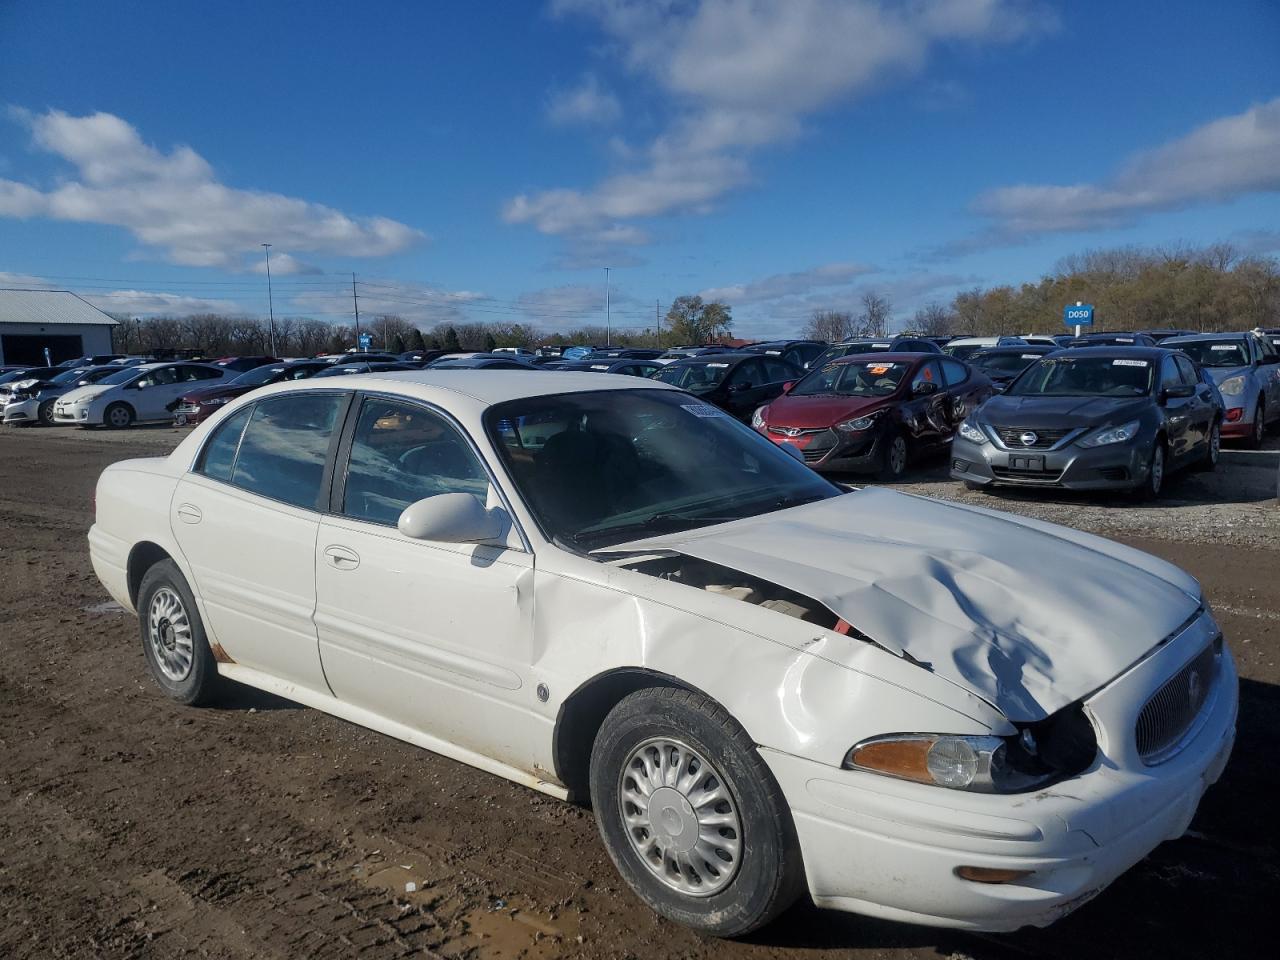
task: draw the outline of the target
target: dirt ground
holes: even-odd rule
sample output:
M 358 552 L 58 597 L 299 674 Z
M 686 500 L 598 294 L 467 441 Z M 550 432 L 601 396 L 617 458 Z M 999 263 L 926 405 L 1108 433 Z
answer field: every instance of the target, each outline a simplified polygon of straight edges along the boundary
M 1188 836 L 1162 846 L 1095 900 L 1047 931 L 979 937 L 823 912 L 803 903 L 746 943 L 704 940 L 651 914 L 622 886 L 601 848 L 591 814 L 470 768 L 287 702 L 247 690 L 216 710 L 183 708 L 164 700 L 147 676 L 135 621 L 111 606 L 89 567 L 86 542 L 96 476 L 111 460 L 164 453 L 182 434 L 164 428 L 113 434 L 49 429 L 0 433 L 0 957 L 451 957 L 783 958 L 1274 957 L 1273 910 L 1280 901 L 1280 834 L 1272 818 L 1280 784 L 1275 748 L 1280 727 L 1280 507 L 1272 503 L 1275 464 L 1233 458 L 1213 480 L 1183 479 L 1161 506 L 1136 508 L 1120 501 L 967 494 L 946 481 L 938 464 L 917 471 L 899 489 L 967 499 L 1100 531 L 1167 558 L 1201 579 L 1238 660 L 1243 679 L 1238 746 L 1222 781 L 1208 793 Z

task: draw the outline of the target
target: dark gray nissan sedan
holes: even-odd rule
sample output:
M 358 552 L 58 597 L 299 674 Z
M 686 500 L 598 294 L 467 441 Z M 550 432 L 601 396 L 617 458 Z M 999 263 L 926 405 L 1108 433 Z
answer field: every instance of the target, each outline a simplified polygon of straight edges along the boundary
M 986 401 L 960 426 L 952 443 L 951 474 L 973 490 L 997 485 L 1036 486 L 1083 490 L 1129 489 L 1147 500 L 1159 496 L 1168 473 L 1184 468 L 1213 470 L 1218 460 L 1224 408 L 1220 394 L 1200 368 L 1185 355 L 1175 350 L 1145 347 L 1088 347 L 1053 352 L 1026 369 L 1003 393 Z

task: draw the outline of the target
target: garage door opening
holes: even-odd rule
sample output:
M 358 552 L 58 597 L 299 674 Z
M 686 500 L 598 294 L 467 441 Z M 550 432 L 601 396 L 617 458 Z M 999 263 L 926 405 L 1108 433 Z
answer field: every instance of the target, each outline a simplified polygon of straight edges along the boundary
M 46 364 L 45 349 L 49 351 L 49 362 L 55 365 L 63 361 L 79 357 L 84 355 L 81 335 L 5 335 L 0 338 L 0 344 L 5 364 L 16 365 L 42 366 Z

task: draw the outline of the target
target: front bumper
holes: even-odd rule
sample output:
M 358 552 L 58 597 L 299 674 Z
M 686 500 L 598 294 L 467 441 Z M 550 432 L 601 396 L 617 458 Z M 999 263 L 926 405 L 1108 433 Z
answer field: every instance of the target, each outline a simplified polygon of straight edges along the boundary
M 1046 926 L 1088 901 L 1162 842 L 1182 836 L 1194 816 L 1203 792 L 1220 777 L 1234 742 L 1238 693 L 1235 667 L 1225 646 L 1212 697 L 1202 710 L 1203 722 L 1178 754 L 1157 766 L 1146 767 L 1137 755 L 1132 733 L 1138 712 L 1154 692 L 1217 631 L 1211 617 L 1204 616 L 1211 631 L 1197 623 L 1087 701 L 1090 717 L 1099 728 L 1099 756 L 1083 774 L 1033 793 L 1013 795 L 972 794 L 841 769 L 767 749 L 761 750 L 791 807 L 813 900 L 822 907 L 929 925 L 991 931 L 1011 931 L 1026 926 Z M 960 866 L 1034 871 L 1031 875 L 1010 883 L 977 883 L 955 875 Z
M 6 403 L 3 408 L 3 422 L 7 424 L 18 424 L 38 422 L 40 401 L 34 397 L 28 400 Z
M 94 420 L 91 409 L 93 403 L 63 404 L 59 401 L 55 401 L 53 419 L 55 423 L 67 425 L 72 424 L 84 425 L 100 423 L 102 419 L 100 415 Z
M 953 438 L 950 457 L 952 478 L 985 485 L 1001 485 L 1057 488 L 1075 490 L 1132 489 L 1145 481 L 1152 452 L 1151 442 L 1141 436 L 1136 441 L 1086 449 L 1071 442 L 1057 448 L 1011 450 L 992 441 L 979 445 L 958 435 Z M 1039 464 L 1033 459 L 1029 470 L 1026 458 L 1041 458 Z
M 173 409 L 173 421 L 175 426 L 185 426 L 198 424 L 221 408 L 221 405 L 209 406 L 193 403 L 183 402 Z
M 776 428 L 767 428 L 759 432 L 778 445 L 792 446 L 799 450 L 809 466 L 820 472 L 873 472 L 877 470 L 881 460 L 879 445 L 883 432 L 877 425 L 866 431 L 855 433 L 845 433 L 834 428 L 808 431 L 794 437 L 773 432 Z
M 1232 404 L 1228 401 L 1224 413 L 1224 418 L 1221 424 L 1221 436 L 1225 439 L 1237 439 L 1251 437 L 1254 429 L 1254 418 L 1256 414 L 1255 403 Z M 1236 419 L 1230 419 L 1234 413 Z

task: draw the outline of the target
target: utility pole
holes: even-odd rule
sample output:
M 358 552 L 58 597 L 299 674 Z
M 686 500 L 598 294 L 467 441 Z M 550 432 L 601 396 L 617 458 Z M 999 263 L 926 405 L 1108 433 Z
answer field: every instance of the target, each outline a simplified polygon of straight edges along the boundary
M 272 286 L 269 257 L 269 253 L 270 243 L 262 243 L 266 260 L 266 269 L 268 280 L 271 354 L 276 356 L 276 338 L 274 324 L 273 299 Z
M 604 269 L 606 274 L 606 347 L 611 346 L 611 309 L 610 286 L 610 267 L 606 266 Z
M 360 326 L 358 306 L 358 300 L 356 288 L 356 275 L 354 271 L 352 273 L 352 283 L 353 301 L 355 321 L 355 334 L 357 347 L 359 343 L 360 331 Z
M 662 330 L 660 312 L 660 302 L 656 297 L 655 302 L 655 314 L 656 346 L 661 346 L 661 336 Z

